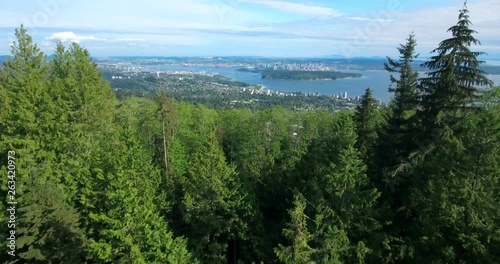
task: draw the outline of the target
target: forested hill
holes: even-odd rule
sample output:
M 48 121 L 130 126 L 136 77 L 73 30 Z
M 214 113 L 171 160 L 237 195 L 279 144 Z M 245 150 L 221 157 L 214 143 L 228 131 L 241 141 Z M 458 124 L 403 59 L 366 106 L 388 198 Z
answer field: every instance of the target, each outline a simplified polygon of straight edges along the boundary
M 351 78 L 357 78 L 361 77 L 361 74 L 351 73 L 347 73 L 327 71 L 284 71 L 266 70 L 262 72 L 262 79 L 283 79 L 306 80 L 333 80 Z
M 214 109 L 173 100 L 160 90 L 154 99 L 131 97 L 119 102 L 84 48 L 75 43 L 66 47 L 59 43 L 49 63 L 23 26 L 17 30 L 12 58 L 6 61 L 0 71 L 0 190 L 2 197 L 0 223 L 1 263 L 266 263 L 500 263 L 500 88 L 479 89 L 471 85 L 490 87 L 491 83 L 480 69 L 475 50 L 470 44 L 476 43 L 465 6 L 457 24 L 450 29 L 451 37 L 441 43 L 436 52 L 425 64 L 430 74 L 421 77 L 411 66 L 415 58 L 416 36 L 412 34 L 398 48 L 401 57 L 388 60 L 384 66 L 392 74 L 390 90 L 396 94 L 388 109 L 378 109 L 369 88 L 354 111 L 293 111 L 278 107 L 260 111 Z
M 242 68 L 244 69 L 238 69 L 238 71 L 249 71 L 254 72 L 261 73 L 263 79 L 268 79 L 295 80 L 333 80 L 351 78 L 359 78 L 363 75 L 356 73 L 347 73 L 332 71 L 310 71 L 288 70 L 252 70 Z

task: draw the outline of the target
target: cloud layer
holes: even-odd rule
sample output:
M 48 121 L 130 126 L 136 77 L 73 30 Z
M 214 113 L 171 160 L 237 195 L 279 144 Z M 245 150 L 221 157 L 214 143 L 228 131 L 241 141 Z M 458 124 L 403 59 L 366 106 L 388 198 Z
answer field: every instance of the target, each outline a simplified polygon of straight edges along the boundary
M 319 56 L 333 54 L 348 56 L 396 55 L 398 44 L 404 41 L 410 32 L 414 30 L 418 40 L 418 52 L 425 56 L 450 34 L 445 31 L 456 23 L 459 10 L 464 2 L 457 0 L 445 0 L 437 2 L 423 1 L 419 2 L 400 0 L 375 0 L 368 2 L 361 0 L 340 1 L 312 0 L 300 2 L 289 0 L 199 0 L 167 1 L 143 0 L 138 4 L 124 5 L 116 0 L 109 0 L 101 3 L 79 0 L 74 0 L 58 7 L 59 12 L 46 12 L 43 7 L 34 5 L 29 8 L 16 2 L 8 2 L 0 12 L 0 36 L 0 54 L 7 54 L 9 41 L 13 36 L 13 28 L 27 20 L 31 26 L 30 31 L 38 41 L 44 41 L 47 51 L 53 46 L 55 41 L 81 43 L 94 55 L 201 55 L 249 55 L 272 56 Z M 484 45 L 478 49 L 500 57 L 500 38 L 497 31 L 500 26 L 500 0 L 469 0 L 469 7 L 473 28 L 479 32 L 477 36 Z M 46 14 L 47 20 L 42 20 L 40 14 Z
M 62 32 L 54 33 L 50 36 L 45 39 L 50 40 L 52 40 L 59 41 L 63 43 L 73 43 L 71 42 L 79 43 L 83 41 L 90 40 L 105 40 L 103 39 L 97 38 L 91 35 L 87 36 L 82 35 L 78 37 L 75 33 L 68 31 L 64 32 Z
M 267 7 L 272 8 L 285 12 L 295 13 L 304 15 L 325 16 L 337 16 L 341 15 L 341 13 L 331 8 L 323 7 L 315 5 L 310 5 L 291 2 L 286 1 L 268 0 L 240 0 L 240 2 L 250 3 L 255 4 L 262 5 Z

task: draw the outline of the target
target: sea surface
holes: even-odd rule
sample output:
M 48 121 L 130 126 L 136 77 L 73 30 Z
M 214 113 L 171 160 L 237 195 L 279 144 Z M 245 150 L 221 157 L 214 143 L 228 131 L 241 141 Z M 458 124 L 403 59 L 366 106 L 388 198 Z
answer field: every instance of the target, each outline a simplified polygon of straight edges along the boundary
M 304 80 L 269 80 L 261 79 L 261 73 L 243 72 L 237 71 L 237 67 L 222 68 L 190 66 L 187 67 L 175 65 L 161 65 L 159 66 L 145 66 L 145 68 L 154 71 L 164 72 L 169 71 L 184 71 L 196 73 L 203 72 L 222 75 L 241 82 L 264 85 L 266 90 L 289 92 L 316 93 L 326 95 L 332 95 L 347 92 L 348 97 L 361 96 L 368 87 L 372 88 L 374 97 L 385 102 L 389 102 L 393 94 L 388 92 L 390 84 L 390 76 L 388 72 L 383 70 L 346 70 L 341 72 L 358 73 L 362 74 L 361 78 L 346 79 L 338 80 L 316 80 L 312 81 Z M 487 75 L 498 87 L 500 84 L 500 75 Z M 419 76 L 424 76 L 423 71 Z

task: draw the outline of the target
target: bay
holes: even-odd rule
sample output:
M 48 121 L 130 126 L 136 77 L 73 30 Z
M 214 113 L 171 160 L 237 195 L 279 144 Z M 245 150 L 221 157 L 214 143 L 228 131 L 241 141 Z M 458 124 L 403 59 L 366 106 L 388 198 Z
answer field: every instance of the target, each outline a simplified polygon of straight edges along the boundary
M 238 81 L 254 85 L 263 85 L 266 90 L 288 92 L 317 93 L 323 95 L 334 95 L 346 92 L 349 97 L 361 96 L 367 87 L 372 88 L 374 97 L 385 102 L 389 102 L 393 94 L 388 92 L 388 88 L 390 84 L 390 76 L 388 72 L 383 70 L 346 70 L 342 72 L 363 74 L 361 78 L 357 78 L 337 80 L 268 80 L 262 79 L 260 73 L 244 72 L 237 71 L 237 67 L 222 68 L 212 67 L 169 65 L 156 65 L 154 66 L 143 66 L 149 70 L 158 72 L 181 71 L 195 73 L 204 73 L 218 74 L 232 79 Z M 487 75 L 497 86 L 500 85 L 500 75 Z M 424 77 L 424 72 L 419 74 Z

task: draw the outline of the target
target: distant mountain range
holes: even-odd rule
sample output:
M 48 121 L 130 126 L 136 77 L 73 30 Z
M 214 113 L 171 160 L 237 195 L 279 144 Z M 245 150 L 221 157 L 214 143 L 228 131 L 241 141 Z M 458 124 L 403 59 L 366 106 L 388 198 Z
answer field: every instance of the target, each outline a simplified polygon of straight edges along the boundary
M 7 58 L 12 57 L 8 55 L 0 55 L 0 64 L 1 64 L 5 63 L 3 62 L 7 60 Z
M 322 57 L 310 58 L 277 58 L 253 56 L 200 56 L 196 57 L 180 56 L 173 57 L 171 56 L 120 56 L 98 57 L 93 57 L 94 61 L 98 61 L 102 59 L 121 59 L 134 60 L 147 58 L 152 59 L 167 59 L 180 60 L 199 59 L 201 58 L 209 60 L 239 60 L 243 59 L 275 60 L 320 61 L 322 60 L 337 61 L 344 63 L 360 64 L 365 65 L 371 65 L 376 66 L 377 69 L 383 69 L 383 65 L 382 63 L 386 61 L 386 57 L 379 56 L 357 57 L 348 58 L 341 55 L 334 54 Z M 500 74 L 500 60 L 490 60 L 486 65 L 482 65 L 481 69 L 485 71 L 489 74 Z M 422 71 L 426 70 L 420 66 L 425 61 L 423 57 L 413 63 L 414 70 Z M 0 68 L 6 60 L 12 56 L 8 55 L 0 55 Z M 55 56 L 52 54 L 46 57 L 49 61 Z
M 8 55 L 0 55 L 0 67 L 7 59 L 8 58 L 12 58 L 12 56 Z M 50 61 L 54 56 L 55 55 L 51 55 L 47 56 L 47 59 Z

